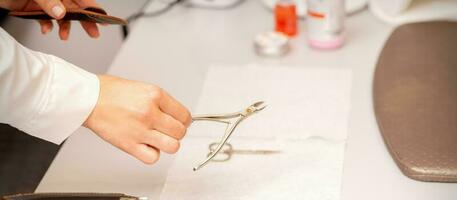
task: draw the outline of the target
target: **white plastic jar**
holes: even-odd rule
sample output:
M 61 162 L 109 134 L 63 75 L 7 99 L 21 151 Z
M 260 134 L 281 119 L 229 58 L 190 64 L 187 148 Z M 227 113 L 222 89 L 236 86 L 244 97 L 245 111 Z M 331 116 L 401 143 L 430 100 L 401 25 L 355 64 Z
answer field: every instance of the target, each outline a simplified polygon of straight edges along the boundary
M 307 20 L 307 37 L 308 43 L 311 47 L 319 49 L 336 49 L 341 47 L 344 43 L 344 25 L 345 11 L 344 6 L 345 4 L 344 0 L 307 0 L 307 4 L 308 8 L 306 22 Z

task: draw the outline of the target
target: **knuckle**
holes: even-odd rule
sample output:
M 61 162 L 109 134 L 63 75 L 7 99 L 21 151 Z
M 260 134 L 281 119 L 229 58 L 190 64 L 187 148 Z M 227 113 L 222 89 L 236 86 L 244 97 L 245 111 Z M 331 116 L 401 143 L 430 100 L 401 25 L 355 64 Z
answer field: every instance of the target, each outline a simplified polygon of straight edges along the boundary
M 155 107 L 151 107 L 147 109 L 147 111 L 139 113 L 137 115 L 138 120 L 144 125 L 148 128 L 155 128 L 161 120 L 161 115 L 159 110 L 154 108 Z
M 138 120 L 142 123 L 149 127 L 153 126 L 155 121 L 157 121 L 157 118 L 155 113 L 150 111 L 146 112 L 140 113 L 138 115 Z
M 163 97 L 164 96 L 164 92 L 162 88 L 156 86 L 152 86 L 152 84 L 149 89 L 151 92 L 151 96 L 153 101 L 157 102 L 161 102 L 160 101 Z
M 176 135 L 177 139 L 181 139 L 183 138 L 185 134 L 187 129 L 186 128 L 183 124 L 178 124 L 177 129 L 177 133 Z
M 143 123 L 148 121 L 151 116 L 146 112 L 138 112 L 133 114 L 135 118 L 137 118 L 140 122 L 144 122 Z
M 187 127 L 188 126 L 190 125 L 192 121 L 192 117 L 189 111 L 187 109 L 185 115 L 184 119 L 184 123 Z
M 133 151 L 132 146 L 130 142 L 121 142 L 123 141 L 119 142 L 117 146 L 122 150 L 129 153 Z

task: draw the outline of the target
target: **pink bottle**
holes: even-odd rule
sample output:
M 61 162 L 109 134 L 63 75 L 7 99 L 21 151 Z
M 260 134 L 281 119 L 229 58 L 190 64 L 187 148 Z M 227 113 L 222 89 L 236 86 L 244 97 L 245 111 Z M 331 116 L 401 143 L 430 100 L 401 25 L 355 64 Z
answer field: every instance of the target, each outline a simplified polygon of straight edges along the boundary
M 308 9 L 307 14 L 307 39 L 310 46 L 317 49 L 324 49 L 328 50 L 340 48 L 344 43 L 344 19 L 345 17 L 344 0 L 307 0 L 307 5 Z

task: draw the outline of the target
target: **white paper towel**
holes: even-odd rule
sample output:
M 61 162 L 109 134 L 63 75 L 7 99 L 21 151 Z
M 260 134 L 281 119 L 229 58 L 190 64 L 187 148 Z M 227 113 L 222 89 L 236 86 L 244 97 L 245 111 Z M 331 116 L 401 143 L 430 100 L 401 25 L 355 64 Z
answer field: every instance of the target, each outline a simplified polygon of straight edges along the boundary
M 302 68 L 296 67 L 248 65 L 239 67 L 235 66 L 215 66 L 209 68 L 197 108 L 193 113 L 228 113 L 240 110 L 259 100 L 265 100 L 268 106 L 263 110 L 247 119 L 237 129 L 234 137 L 289 138 L 306 138 L 310 136 L 316 136 L 334 139 L 346 139 L 347 122 L 350 106 L 351 70 L 345 69 Z M 211 136 L 199 131 L 191 131 L 187 136 Z
M 255 155 L 233 154 L 231 159 L 226 162 L 212 162 L 196 172 L 192 172 L 192 167 L 205 158 L 208 151 L 208 144 L 215 141 L 207 138 L 187 138 L 183 143 L 180 155 L 176 158 L 175 162 L 170 170 L 162 193 L 161 200 L 271 200 L 285 199 L 290 200 L 336 200 L 339 196 L 344 148 L 344 142 L 328 141 L 316 138 L 305 140 L 248 139 L 232 138 L 231 143 L 234 149 L 245 150 L 280 150 L 282 153 L 265 155 Z
M 195 173 L 191 169 L 204 159 L 208 152 L 208 144 L 219 141 L 225 128 L 219 124 L 200 122 L 196 122 L 192 125 L 170 170 L 160 200 L 174 200 L 187 199 L 191 200 L 214 199 L 222 200 L 237 199 L 289 199 L 338 200 L 339 196 L 345 144 L 350 106 L 351 71 L 346 69 L 301 68 L 296 67 L 247 65 L 249 66 L 214 66 L 209 69 L 197 108 L 193 113 L 230 113 L 244 108 L 257 100 L 264 100 L 269 104 L 267 108 L 243 121 L 233 134 L 229 141 L 237 150 L 278 150 L 282 153 L 269 155 L 250 155 L 234 154 L 228 162 L 211 162 Z

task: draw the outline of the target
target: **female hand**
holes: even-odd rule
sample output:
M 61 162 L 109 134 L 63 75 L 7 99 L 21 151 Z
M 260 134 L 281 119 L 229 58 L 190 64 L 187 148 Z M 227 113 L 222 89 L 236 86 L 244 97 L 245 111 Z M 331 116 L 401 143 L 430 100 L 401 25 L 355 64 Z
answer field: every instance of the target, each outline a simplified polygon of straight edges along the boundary
M 32 11 L 41 10 L 45 11 L 48 15 L 56 19 L 59 26 L 59 35 L 61 40 L 67 40 L 69 36 L 71 25 L 70 21 L 64 20 L 60 20 L 65 16 L 67 8 L 76 8 L 97 7 L 101 7 L 93 0 L 5 0 L 0 2 L 0 7 L 11 10 L 16 11 Z M 84 21 L 79 22 L 90 37 L 95 38 L 99 37 L 99 31 L 96 23 Z M 44 35 L 49 32 L 53 29 L 53 24 L 51 20 L 38 20 L 41 27 L 41 31 Z
M 160 151 L 168 153 L 174 153 L 179 149 L 180 141 L 184 136 L 187 128 L 191 122 L 191 115 L 187 109 L 163 90 L 159 87 L 141 82 L 133 81 L 111 76 L 103 75 L 99 76 L 100 82 L 100 95 L 96 106 L 84 124 L 84 126 L 89 128 L 103 139 L 147 164 L 155 163 L 159 159 Z

